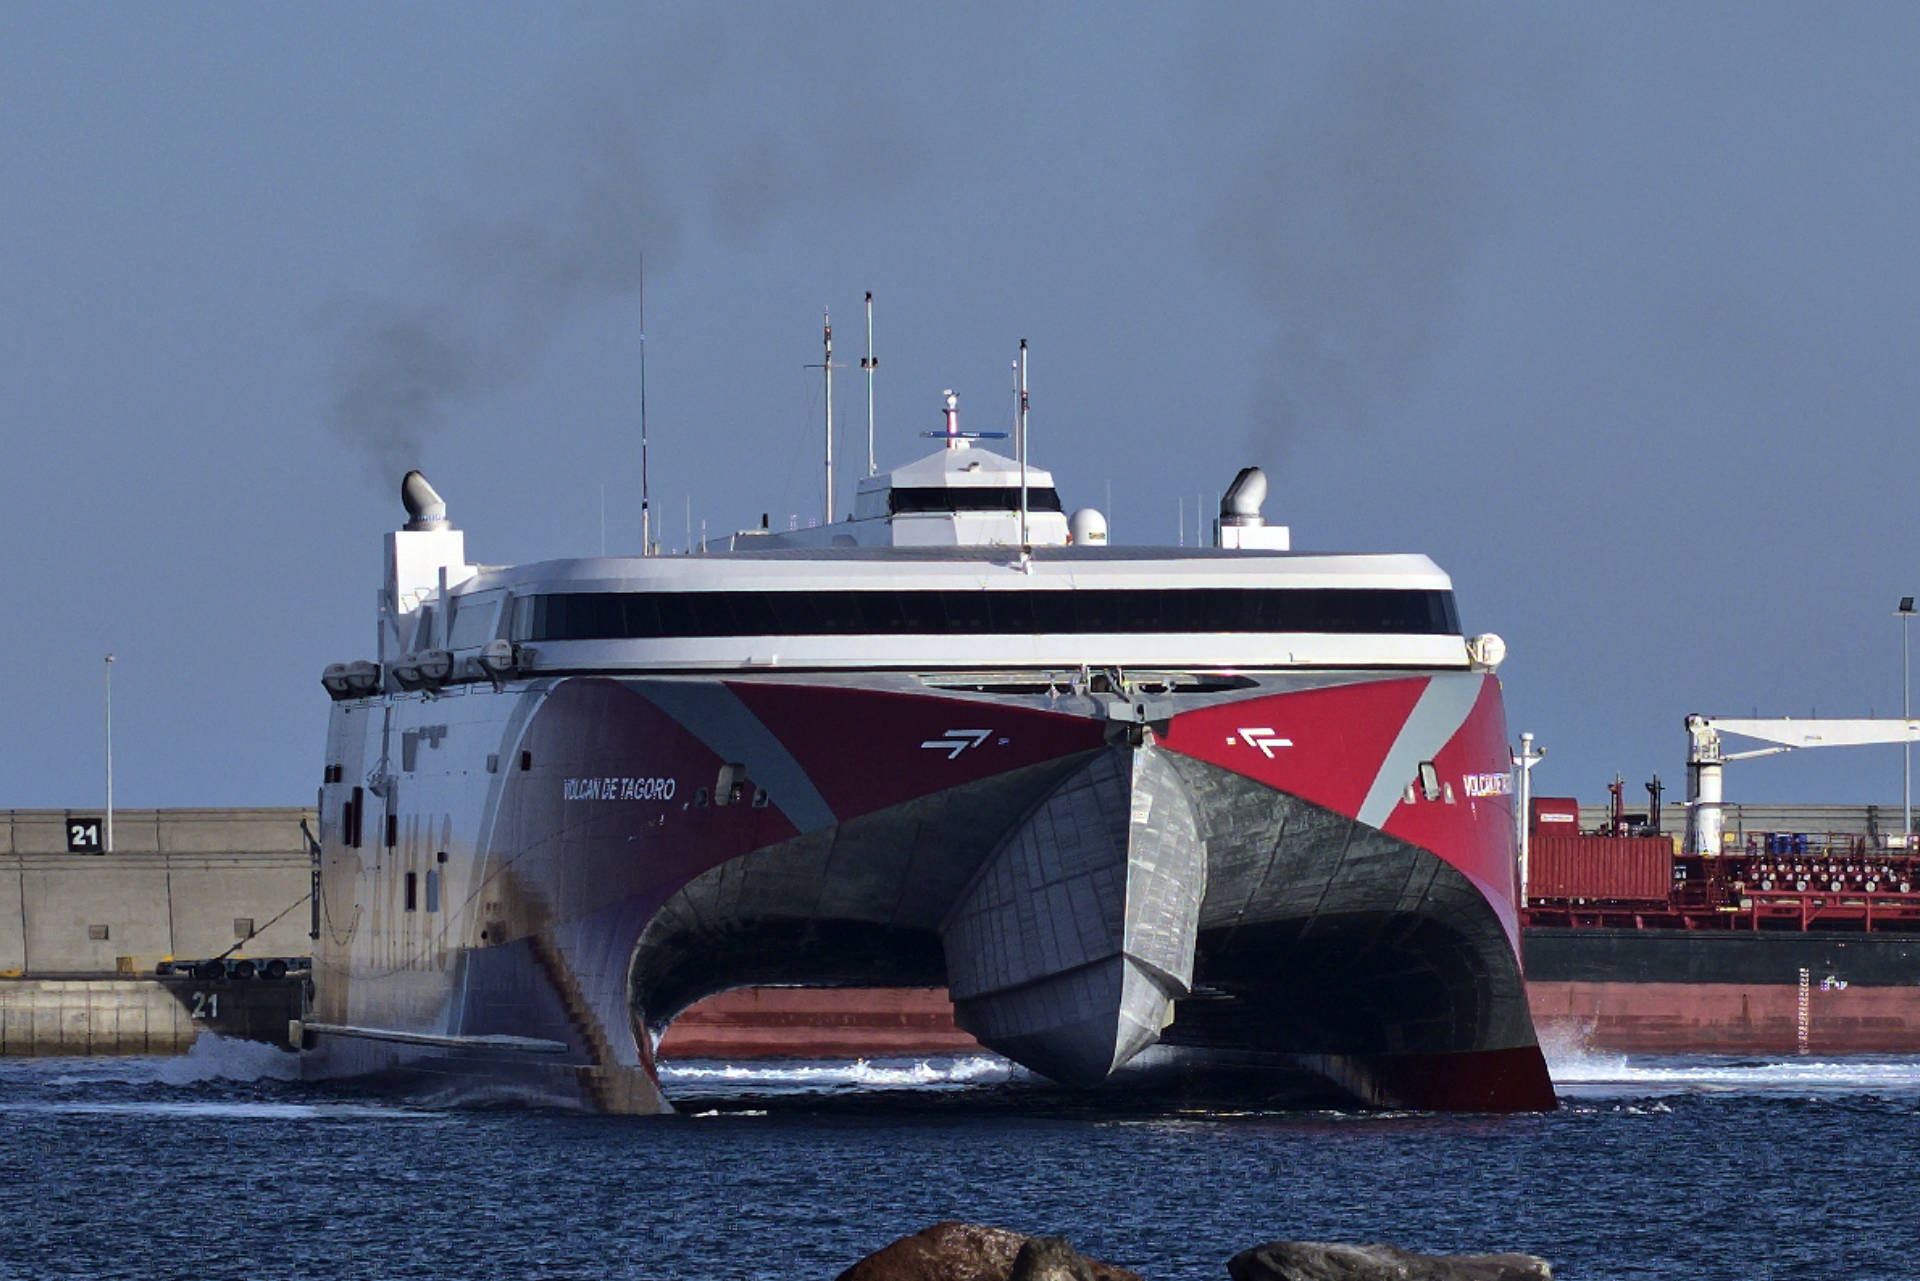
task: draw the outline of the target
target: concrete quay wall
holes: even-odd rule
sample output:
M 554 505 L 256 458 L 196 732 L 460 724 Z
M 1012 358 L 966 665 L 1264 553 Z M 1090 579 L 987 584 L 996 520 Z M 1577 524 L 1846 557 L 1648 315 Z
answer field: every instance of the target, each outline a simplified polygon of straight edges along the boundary
M 149 974 L 163 957 L 203 958 L 234 951 L 234 956 L 310 956 L 311 863 L 307 833 L 317 832 L 316 812 L 309 808 L 116 811 L 112 854 L 67 853 L 68 820 L 97 810 L 0 810 L 0 977 L 54 978 Z
M 170 1054 L 187 1052 L 202 1028 L 190 1005 L 178 1001 L 166 986 L 155 980 L 99 979 L 0 979 L 0 1055 Z
M 289 1021 L 304 1016 L 306 979 L 218 980 L 95 977 L 67 979 L 0 978 L 0 1056 L 45 1056 L 185 1053 L 203 1032 L 288 1047 Z

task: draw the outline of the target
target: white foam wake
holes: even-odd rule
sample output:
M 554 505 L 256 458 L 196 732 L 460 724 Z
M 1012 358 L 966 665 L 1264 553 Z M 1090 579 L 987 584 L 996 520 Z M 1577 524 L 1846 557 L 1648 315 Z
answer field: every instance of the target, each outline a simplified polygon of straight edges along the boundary
M 32 1113 L 74 1115 L 171 1117 L 187 1119 L 255 1120 L 335 1119 L 345 1117 L 376 1117 L 381 1119 L 420 1114 L 406 1110 L 363 1103 L 190 1100 L 109 1102 L 57 1099 L 53 1100 L 0 1100 L 0 1113 Z
M 1606 1097 L 1686 1092 L 1759 1093 L 1854 1093 L 1900 1096 L 1920 1094 L 1920 1059 L 1768 1058 L 1716 1056 L 1640 1057 L 1621 1055 L 1580 1054 L 1549 1059 L 1549 1069 L 1558 1092 L 1579 1097 Z
M 786 1090 L 877 1089 L 994 1084 L 1008 1080 L 1018 1069 L 997 1056 L 977 1055 L 945 1060 L 856 1060 L 851 1062 L 763 1063 L 741 1064 L 713 1061 L 686 1061 L 661 1064 L 659 1073 L 662 1084 L 671 1090 L 674 1085 L 700 1086 L 723 1085 L 736 1088 L 761 1087 Z
M 269 1044 L 202 1033 L 186 1055 L 77 1056 L 11 1060 L 6 1063 L 7 1074 L 45 1086 L 101 1084 L 147 1084 L 184 1085 L 218 1081 L 244 1083 L 268 1080 L 291 1081 L 300 1079 L 299 1055 Z
M 294 1053 L 261 1043 L 202 1033 L 188 1054 L 173 1056 L 103 1056 L 0 1060 L 0 1113 L 53 1113 L 83 1115 L 135 1115 L 205 1119 L 268 1120 L 420 1115 L 416 1111 L 361 1101 L 290 1097 L 278 1084 L 300 1080 L 300 1059 Z
M 300 1058 L 298 1054 L 261 1042 L 228 1038 L 213 1034 L 204 1034 L 196 1039 L 188 1054 L 161 1060 L 160 1079 L 172 1085 L 215 1080 L 241 1082 L 268 1080 L 292 1081 L 300 1078 Z

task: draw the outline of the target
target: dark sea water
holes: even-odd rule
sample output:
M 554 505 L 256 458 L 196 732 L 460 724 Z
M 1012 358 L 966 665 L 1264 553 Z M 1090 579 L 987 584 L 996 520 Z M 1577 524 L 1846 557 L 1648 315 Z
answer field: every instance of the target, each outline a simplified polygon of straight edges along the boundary
M 1118 1116 L 993 1102 L 1005 1066 L 987 1059 L 741 1068 L 689 1063 L 668 1072 L 682 1115 L 641 1119 L 504 1109 L 441 1109 L 296 1082 L 290 1057 L 266 1047 L 206 1039 L 184 1059 L 0 1060 L 0 1277 L 175 1278 L 830 1278 L 886 1241 L 946 1218 L 1070 1236 L 1079 1248 L 1158 1280 L 1225 1277 L 1224 1261 L 1241 1247 L 1276 1238 L 1383 1240 L 1432 1251 L 1518 1249 L 1547 1256 L 1563 1278 L 1920 1278 L 1920 1061 L 1563 1060 L 1555 1065 L 1563 1103 L 1554 1115 L 1497 1118 L 1326 1113 Z

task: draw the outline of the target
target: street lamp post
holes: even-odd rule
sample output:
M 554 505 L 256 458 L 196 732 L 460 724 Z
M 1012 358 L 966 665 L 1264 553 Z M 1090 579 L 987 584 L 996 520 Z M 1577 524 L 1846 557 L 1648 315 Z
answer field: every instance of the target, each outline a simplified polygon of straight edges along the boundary
M 1909 596 L 1901 598 L 1897 612 L 1902 624 L 1903 674 L 1903 720 L 1910 721 L 1910 669 L 1908 639 L 1908 622 L 1915 612 L 1915 597 Z M 1911 787 L 1911 739 L 1910 726 L 1903 740 L 1903 848 L 1911 848 L 1913 831 Z
M 111 705 L 111 669 L 116 655 L 109 653 L 105 657 L 105 783 L 106 787 L 104 852 L 109 853 L 113 852 L 113 814 L 112 722 Z

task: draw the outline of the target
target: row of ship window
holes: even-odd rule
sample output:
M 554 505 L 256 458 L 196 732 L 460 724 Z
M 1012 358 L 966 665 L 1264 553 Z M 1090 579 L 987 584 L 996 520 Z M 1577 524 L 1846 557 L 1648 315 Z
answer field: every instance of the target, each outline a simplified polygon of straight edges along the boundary
M 1367 588 L 1335 589 L 1149 588 L 1030 591 L 946 590 L 894 591 L 564 593 L 516 601 L 512 637 L 519 642 L 778 635 L 1197 633 L 1294 633 L 1459 635 L 1460 627 L 1451 591 Z

